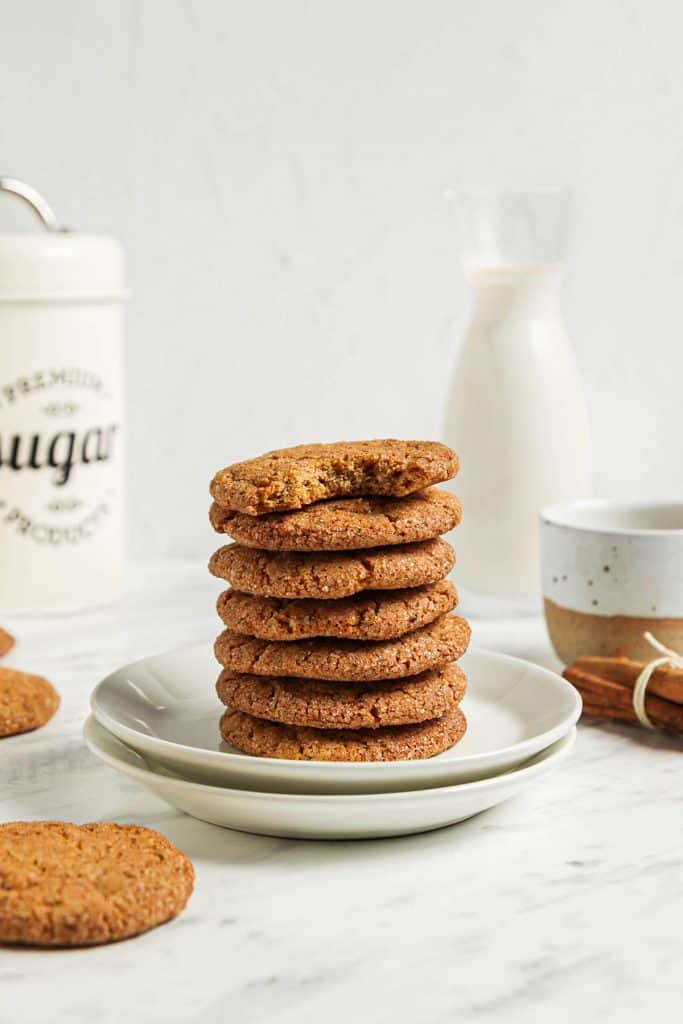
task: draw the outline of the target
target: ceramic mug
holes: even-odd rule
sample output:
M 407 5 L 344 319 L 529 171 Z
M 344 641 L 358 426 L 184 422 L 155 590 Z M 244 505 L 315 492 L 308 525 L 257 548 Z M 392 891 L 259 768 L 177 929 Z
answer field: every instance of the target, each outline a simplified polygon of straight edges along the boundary
M 544 611 L 550 637 L 558 657 L 567 665 L 582 655 L 625 656 L 645 663 L 657 655 L 642 635 L 647 630 L 667 646 L 683 653 L 683 503 L 670 502 L 652 503 L 588 500 L 548 506 L 540 512 L 540 536 Z

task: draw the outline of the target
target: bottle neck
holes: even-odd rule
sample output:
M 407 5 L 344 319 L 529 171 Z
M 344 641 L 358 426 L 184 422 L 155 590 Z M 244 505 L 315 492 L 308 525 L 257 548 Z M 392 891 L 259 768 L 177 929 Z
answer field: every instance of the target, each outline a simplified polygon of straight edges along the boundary
M 501 268 L 466 268 L 466 274 L 472 290 L 473 300 L 473 315 L 478 318 L 495 319 L 534 315 L 536 317 L 555 317 L 560 315 L 560 301 L 562 264 L 549 264 L 540 266 Z

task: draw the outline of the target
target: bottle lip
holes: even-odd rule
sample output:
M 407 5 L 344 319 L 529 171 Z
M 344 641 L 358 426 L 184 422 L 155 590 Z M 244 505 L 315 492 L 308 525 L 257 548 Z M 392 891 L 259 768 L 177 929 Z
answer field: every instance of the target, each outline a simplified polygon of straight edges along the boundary
M 524 188 L 500 185 L 461 186 L 453 195 L 457 214 L 460 249 L 466 263 L 489 264 L 494 267 L 518 266 L 522 264 L 546 264 L 564 261 L 569 219 L 569 191 L 563 186 L 548 186 Z
M 527 186 L 518 186 L 506 184 L 486 183 L 462 183 L 464 184 L 450 187 L 446 190 L 446 198 L 451 199 L 460 196 L 467 197 L 468 195 L 491 198 L 498 196 L 503 197 L 526 198 L 555 196 L 571 198 L 571 187 L 564 184 L 543 184 Z
M 504 282 L 519 278 L 548 277 L 555 278 L 560 276 L 564 269 L 564 262 L 556 261 L 544 263 L 520 264 L 509 264 L 489 265 L 476 262 L 464 261 L 463 268 L 466 275 L 470 279 Z
M 0 291 L 0 306 L 4 305 L 65 304 L 118 304 L 128 301 L 133 293 L 130 289 L 124 289 L 119 291 L 101 292 L 76 291 L 72 292 L 61 291 L 52 293 L 48 292 L 17 293 L 5 292 Z

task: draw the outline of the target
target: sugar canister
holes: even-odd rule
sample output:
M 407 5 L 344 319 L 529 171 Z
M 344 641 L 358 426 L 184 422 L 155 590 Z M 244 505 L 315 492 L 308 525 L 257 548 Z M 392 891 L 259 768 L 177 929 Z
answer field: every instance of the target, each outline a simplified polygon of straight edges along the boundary
M 12 178 L 0 178 L 0 189 L 29 204 L 41 222 L 35 231 L 0 233 L 0 614 L 70 611 L 116 600 L 122 590 L 124 565 L 123 334 L 122 310 L 126 292 L 123 248 L 113 237 L 62 230 L 44 199 L 29 186 Z

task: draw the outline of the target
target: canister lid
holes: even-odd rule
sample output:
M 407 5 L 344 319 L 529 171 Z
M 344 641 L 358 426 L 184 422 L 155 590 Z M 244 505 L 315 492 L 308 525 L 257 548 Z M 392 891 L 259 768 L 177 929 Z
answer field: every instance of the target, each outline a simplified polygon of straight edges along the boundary
M 118 241 L 107 235 L 84 234 L 60 229 L 50 208 L 34 190 L 15 179 L 0 179 L 0 188 L 17 196 L 32 207 L 42 222 L 34 230 L 3 232 L 0 225 L 0 302 L 119 300 L 126 296 L 124 250 Z
M 0 301 L 35 301 L 93 299 L 121 299 L 125 297 L 125 270 L 123 249 L 115 239 L 108 236 L 65 232 L 26 232 L 22 233 L 0 234 Z

